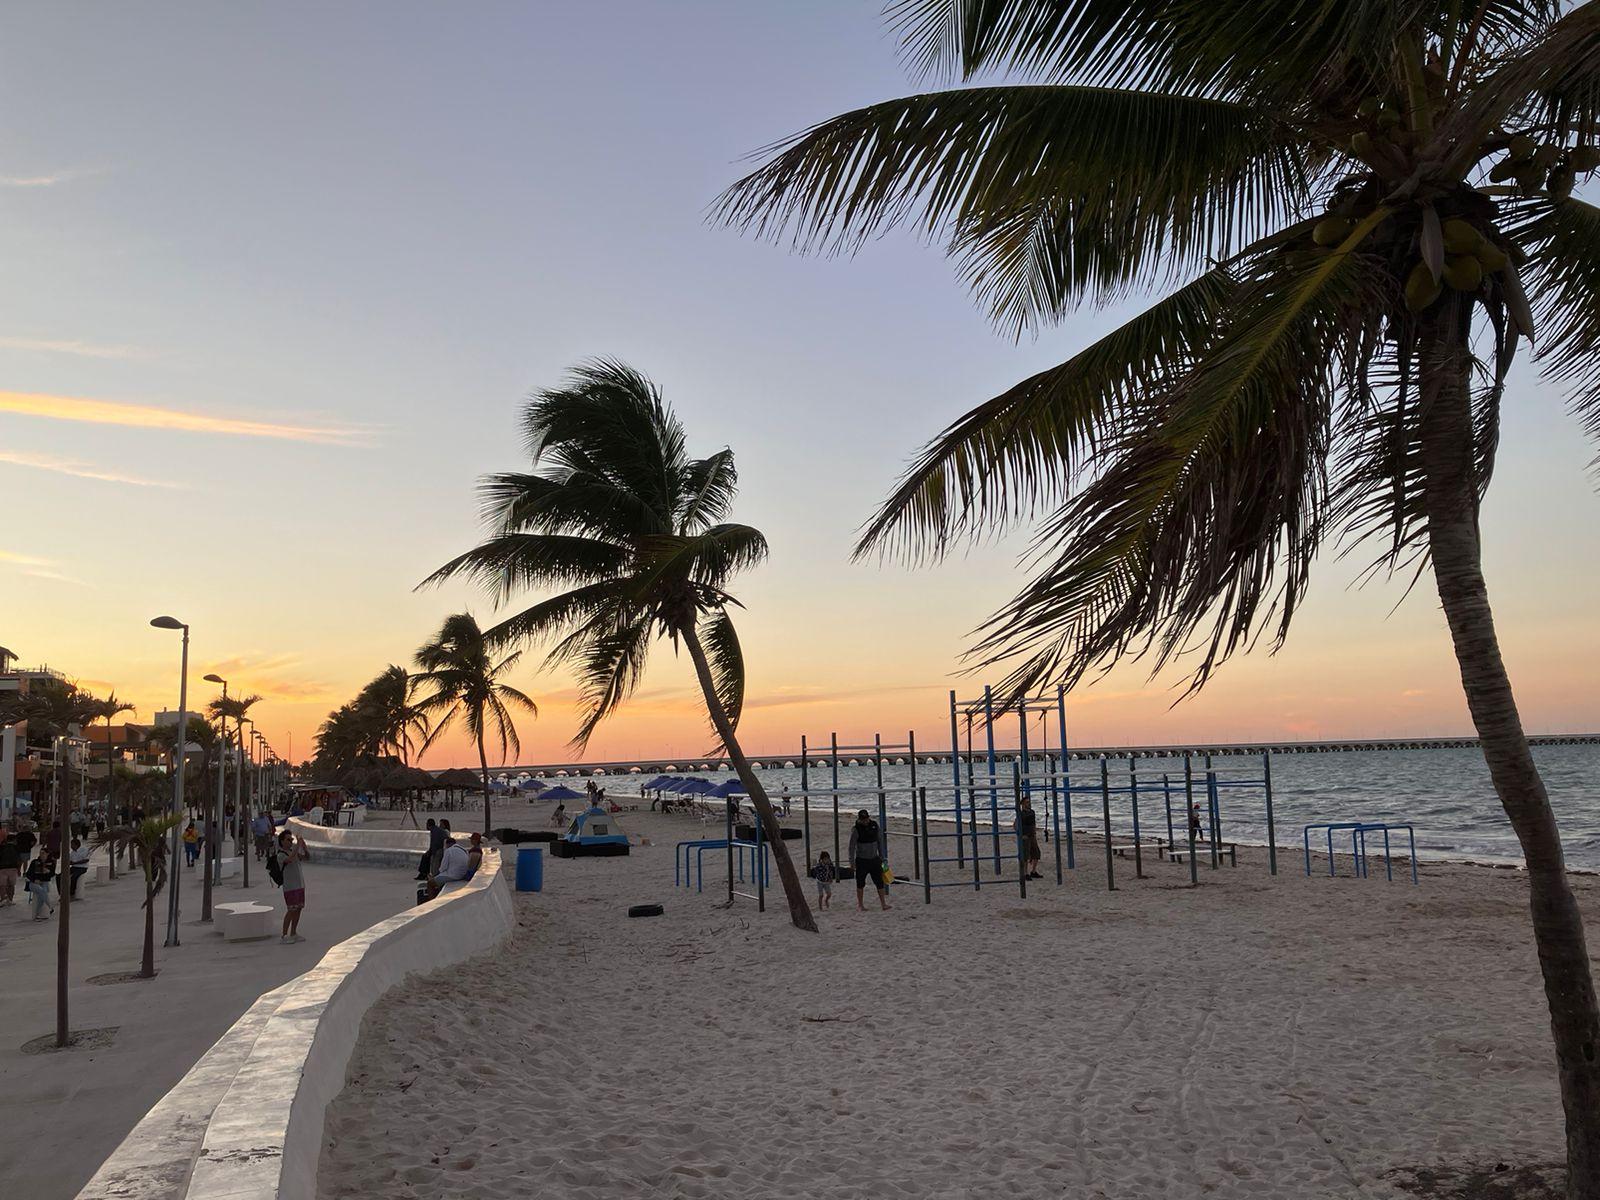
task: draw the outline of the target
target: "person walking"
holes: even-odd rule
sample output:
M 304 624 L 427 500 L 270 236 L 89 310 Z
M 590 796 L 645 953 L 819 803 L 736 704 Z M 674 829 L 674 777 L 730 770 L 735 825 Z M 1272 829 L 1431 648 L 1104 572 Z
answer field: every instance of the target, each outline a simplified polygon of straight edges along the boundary
M 298 924 L 305 905 L 306 891 L 303 864 L 310 856 L 305 842 L 290 830 L 280 833 L 278 844 L 278 856 L 282 878 L 283 895 L 286 909 L 282 927 L 281 942 L 287 944 L 306 940 L 298 934 Z
M 193 867 L 198 858 L 200 846 L 200 838 L 195 822 L 190 820 L 183 831 L 182 839 L 186 862 L 186 866 Z
M 816 883 L 818 904 L 819 909 L 827 911 L 830 907 L 833 885 L 837 877 L 837 869 L 828 851 L 820 851 L 817 863 L 809 873 Z
M 251 821 L 255 857 L 256 861 L 261 861 L 270 852 L 273 829 L 273 825 L 271 817 L 265 813 L 260 813 Z
M 1032 807 L 1030 798 L 1025 795 L 1019 799 L 1015 821 L 1015 828 L 1019 841 L 1019 849 L 1023 859 L 1026 878 L 1030 880 L 1043 878 L 1037 869 L 1041 858 L 1041 851 L 1037 831 L 1037 815 Z
M 17 838 L 4 829 L 0 829 L 0 905 L 9 905 L 14 904 L 16 885 L 19 879 L 22 865 L 21 856 Z
M 864 910 L 864 889 L 869 878 L 875 885 L 882 910 L 887 910 L 891 907 L 888 901 L 888 888 L 884 881 L 886 846 L 879 826 L 866 809 L 860 809 L 851 829 L 848 852 L 852 862 L 857 893 L 858 910 Z
M 48 908 L 50 915 L 55 912 L 55 904 L 51 901 L 49 889 L 51 881 L 55 875 L 55 862 L 47 848 L 33 859 L 26 872 L 26 887 L 31 899 L 32 916 L 35 921 L 47 919 L 44 909 Z

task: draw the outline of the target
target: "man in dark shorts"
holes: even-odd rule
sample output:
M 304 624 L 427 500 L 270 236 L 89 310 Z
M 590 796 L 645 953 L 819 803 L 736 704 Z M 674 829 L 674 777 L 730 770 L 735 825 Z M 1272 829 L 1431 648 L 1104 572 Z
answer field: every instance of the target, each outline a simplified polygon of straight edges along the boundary
M 848 856 L 852 862 L 859 910 L 864 910 L 864 889 L 869 877 L 876 887 L 882 909 L 889 909 L 887 885 L 883 881 L 886 852 L 884 838 L 877 822 L 873 820 L 866 809 L 858 810 L 857 819 L 851 828 Z
M 1041 855 L 1040 843 L 1037 834 L 1037 815 L 1031 806 L 1031 800 L 1025 794 L 1018 802 L 1015 826 L 1020 843 L 1021 853 L 1025 863 L 1024 870 L 1028 879 L 1041 879 L 1042 875 L 1037 870 Z

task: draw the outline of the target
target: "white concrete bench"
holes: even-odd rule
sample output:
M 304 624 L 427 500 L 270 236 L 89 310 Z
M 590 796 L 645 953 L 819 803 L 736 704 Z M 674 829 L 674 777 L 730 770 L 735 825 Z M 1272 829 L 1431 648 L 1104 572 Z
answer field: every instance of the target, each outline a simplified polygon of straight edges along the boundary
M 107 864 L 98 864 L 93 869 L 93 875 L 92 882 L 97 885 L 107 884 L 111 882 L 110 869 Z
M 276 910 L 269 906 L 249 901 L 213 905 L 219 930 L 226 941 L 235 941 L 269 937 L 277 933 L 279 928 Z
M 241 867 L 241 860 L 236 857 L 224 857 L 219 860 L 219 872 L 218 879 L 229 879 L 239 875 Z

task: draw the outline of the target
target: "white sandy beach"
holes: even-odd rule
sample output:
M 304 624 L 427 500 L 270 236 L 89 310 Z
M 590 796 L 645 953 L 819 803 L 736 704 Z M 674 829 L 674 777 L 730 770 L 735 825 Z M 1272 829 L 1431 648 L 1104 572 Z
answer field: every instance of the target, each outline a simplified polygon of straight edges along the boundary
M 547 860 L 544 892 L 517 896 L 519 929 L 499 952 L 396 989 L 369 1014 L 345 1090 L 329 1113 L 321 1196 L 562 1197 L 1066 1196 L 1129 1200 L 1157 1197 L 1370 1197 L 1541 1194 L 1530 1184 L 1504 1192 L 1439 1188 L 1432 1176 L 1560 1161 L 1562 1130 L 1551 1043 L 1518 872 L 1424 863 L 1421 886 L 1304 874 L 1289 853 L 1272 880 L 1262 852 L 1242 852 L 1238 870 L 1203 871 L 1194 891 L 1184 869 L 1151 859 L 1143 882 L 1119 859 L 1119 891 L 1105 891 L 1103 861 L 1090 847 L 1063 888 L 1049 878 L 1020 902 L 1014 887 L 939 891 L 925 908 L 920 889 L 896 888 L 894 911 L 856 913 L 852 888 L 840 884 L 819 938 L 792 931 L 778 897 L 765 915 L 672 887 L 672 843 L 702 830 L 687 818 L 634 814 L 628 828 L 654 841 L 625 859 Z M 1592 929 L 1600 924 L 1600 880 L 1576 880 Z M 664 901 L 665 917 L 628 920 L 628 904 Z M 508 808 L 504 820 L 532 827 L 537 820 Z

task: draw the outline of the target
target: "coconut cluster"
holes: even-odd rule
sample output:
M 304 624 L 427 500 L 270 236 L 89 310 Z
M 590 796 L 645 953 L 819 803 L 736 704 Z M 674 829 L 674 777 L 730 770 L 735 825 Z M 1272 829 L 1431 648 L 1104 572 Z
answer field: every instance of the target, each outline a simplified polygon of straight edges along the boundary
M 1542 189 L 1558 199 L 1570 195 L 1578 175 L 1590 172 L 1600 166 L 1600 147 L 1581 145 L 1569 149 L 1555 144 L 1540 144 L 1529 134 L 1521 133 L 1508 138 L 1506 155 L 1490 169 L 1489 177 L 1492 182 L 1501 183 L 1514 180 L 1524 194 L 1534 194 Z

